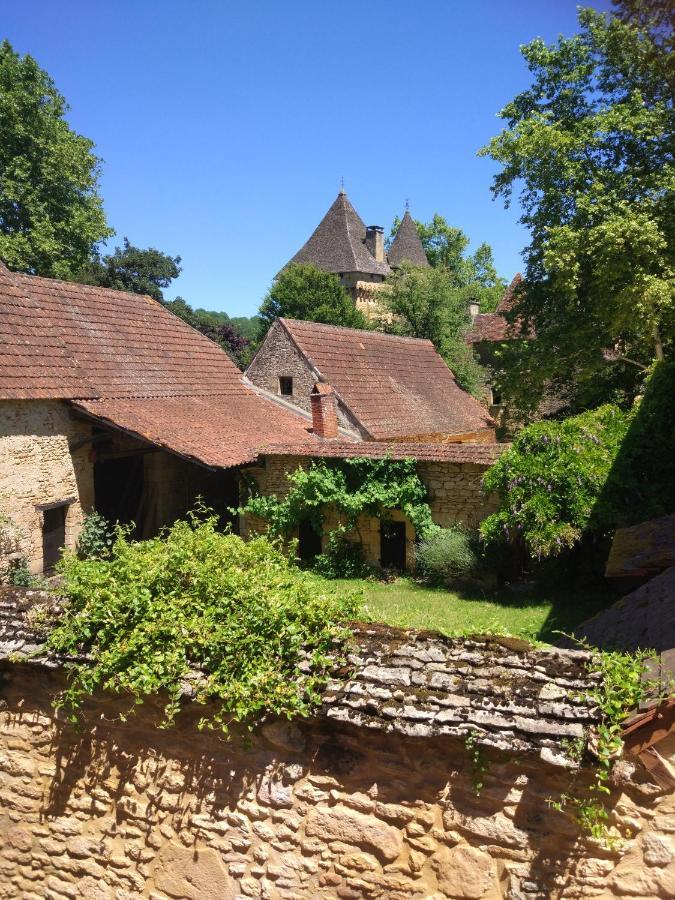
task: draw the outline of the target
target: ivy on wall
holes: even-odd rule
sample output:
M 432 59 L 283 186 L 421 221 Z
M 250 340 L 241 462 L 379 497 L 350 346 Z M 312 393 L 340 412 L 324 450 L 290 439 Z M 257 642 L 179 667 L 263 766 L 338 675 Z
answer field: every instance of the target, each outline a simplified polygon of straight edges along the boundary
M 288 474 L 289 489 L 284 497 L 264 496 L 254 493 L 238 513 L 257 515 L 267 522 L 270 534 L 288 538 L 301 522 L 308 520 L 319 534 L 322 530 L 328 509 L 332 507 L 348 530 L 354 529 L 360 516 L 386 517 L 389 510 L 400 509 L 415 528 L 417 538 L 429 537 L 438 527 L 432 521 L 427 491 L 417 472 L 416 460 L 369 459 L 360 458 L 315 461 Z

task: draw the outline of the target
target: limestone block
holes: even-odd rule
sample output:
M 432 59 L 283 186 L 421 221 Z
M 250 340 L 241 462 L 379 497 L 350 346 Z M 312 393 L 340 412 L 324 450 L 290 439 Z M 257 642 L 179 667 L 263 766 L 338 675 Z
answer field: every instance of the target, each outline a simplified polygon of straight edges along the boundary
M 320 807 L 310 810 L 304 832 L 311 837 L 316 836 L 328 841 L 338 841 L 364 848 L 384 862 L 391 862 L 399 856 L 403 845 L 402 835 L 397 829 L 380 821 L 376 818 L 342 806 L 328 807 Z
M 436 872 L 439 889 L 448 897 L 465 900 L 478 900 L 496 883 L 496 867 L 494 861 L 485 853 L 475 848 L 462 844 L 451 849 L 445 848 L 441 849 L 432 860 L 432 865 Z
M 238 892 L 236 882 L 231 878 L 218 853 L 211 849 L 189 849 L 170 842 L 163 847 L 158 855 L 153 872 L 156 888 L 170 897 L 182 900 L 232 900 Z

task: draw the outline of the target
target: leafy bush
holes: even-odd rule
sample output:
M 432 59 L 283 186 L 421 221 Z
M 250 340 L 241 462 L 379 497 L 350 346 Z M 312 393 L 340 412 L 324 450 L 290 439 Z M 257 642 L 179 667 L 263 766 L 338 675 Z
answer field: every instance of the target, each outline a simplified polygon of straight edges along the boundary
M 17 576 L 18 565 L 22 559 L 22 533 L 14 521 L 7 516 L 0 514 L 0 584 L 14 584 L 13 578 Z M 24 567 L 26 564 L 23 558 Z
M 91 660 L 73 666 L 71 683 L 59 702 L 74 710 L 87 694 L 102 689 L 132 696 L 134 705 L 153 692 L 167 691 L 166 725 L 175 717 L 185 677 L 195 670 L 203 674 L 193 683 L 198 703 L 213 697 L 217 705 L 200 724 L 226 729 L 232 720 L 248 721 L 268 711 L 287 716 L 308 714 L 317 697 L 328 666 L 328 654 L 348 633 L 343 624 L 356 616 L 360 601 L 358 593 L 340 597 L 318 591 L 316 580 L 299 569 L 265 537 L 245 542 L 235 535 L 218 533 L 216 517 L 201 519 L 191 513 L 186 521 L 179 521 L 158 538 L 142 542 L 131 542 L 123 529 L 118 529 L 109 560 L 83 560 L 67 553 L 58 566 L 65 579 L 61 590 L 67 600 L 64 618 L 48 638 L 52 650 L 73 656 L 87 649 Z M 311 673 L 304 672 L 305 661 L 311 662 Z
M 25 557 L 18 557 L 11 560 L 9 565 L 8 578 L 10 584 L 14 586 L 27 587 L 36 586 L 38 582 L 37 578 L 31 574 Z
M 426 539 L 419 542 L 416 551 L 416 565 L 418 573 L 432 582 L 444 582 L 454 578 L 468 577 L 477 567 L 477 558 L 473 548 L 470 532 L 457 526 L 452 528 L 442 528 Z
M 480 530 L 487 542 L 522 540 L 530 552 L 539 557 L 553 556 L 574 545 L 588 529 L 602 533 L 614 527 L 617 515 L 611 504 L 599 502 L 620 448 L 629 428 L 634 413 L 627 413 L 615 406 L 605 405 L 595 410 L 558 422 L 540 422 L 524 428 L 512 445 L 486 473 L 482 484 L 486 492 L 497 492 L 502 507 L 483 521 Z
M 372 573 L 372 568 L 365 562 L 362 545 L 348 539 L 344 528 L 337 528 L 328 535 L 324 551 L 315 557 L 312 568 L 318 574 L 328 579 L 345 578 L 364 578 Z
M 76 553 L 80 559 L 104 559 L 109 557 L 114 541 L 114 529 L 105 517 L 96 511 L 92 511 L 84 516 L 83 525 L 77 542 Z

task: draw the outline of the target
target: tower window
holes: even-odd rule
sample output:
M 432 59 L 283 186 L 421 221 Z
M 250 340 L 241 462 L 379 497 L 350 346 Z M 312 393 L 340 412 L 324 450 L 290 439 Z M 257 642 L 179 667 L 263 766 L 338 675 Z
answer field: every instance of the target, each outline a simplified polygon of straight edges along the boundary
M 283 396 L 292 396 L 293 392 L 293 378 L 288 376 L 279 376 L 279 393 Z

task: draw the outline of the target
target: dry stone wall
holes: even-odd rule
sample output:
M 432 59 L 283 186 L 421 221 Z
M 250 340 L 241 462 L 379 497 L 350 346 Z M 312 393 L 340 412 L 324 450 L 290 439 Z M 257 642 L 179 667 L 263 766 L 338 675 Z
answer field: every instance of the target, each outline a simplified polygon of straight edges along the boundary
M 279 900 L 380 898 L 384 900 L 470 898 L 486 900 L 603 897 L 664 898 L 675 896 L 675 800 L 646 782 L 617 784 L 611 798 L 611 820 L 622 840 L 610 849 L 579 835 L 575 822 L 547 803 L 572 786 L 579 791 L 587 775 L 543 763 L 535 754 L 486 750 L 482 791 L 476 795 L 472 766 L 461 739 L 443 735 L 415 737 L 356 726 L 322 717 L 302 722 L 268 721 L 244 744 L 236 735 L 230 742 L 197 730 L 198 709 L 186 708 L 172 731 L 157 730 L 158 708 L 146 705 L 124 725 L 116 721 L 120 703 L 101 697 L 86 708 L 84 728 L 74 729 L 51 705 L 64 682 L 60 672 L 8 663 L 2 672 L 0 728 L 0 898 L 124 900 L 135 898 L 209 900 Z

